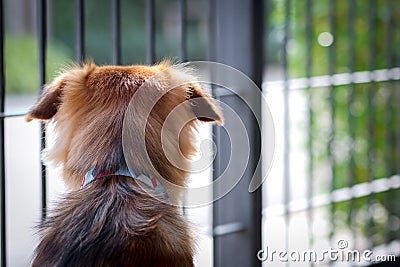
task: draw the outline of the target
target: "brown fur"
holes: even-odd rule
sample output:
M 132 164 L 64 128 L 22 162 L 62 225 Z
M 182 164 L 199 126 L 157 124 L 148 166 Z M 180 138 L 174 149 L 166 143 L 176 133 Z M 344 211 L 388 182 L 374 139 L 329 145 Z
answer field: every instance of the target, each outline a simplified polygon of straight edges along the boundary
M 143 104 L 154 102 L 156 92 L 165 92 L 153 108 L 148 118 L 141 116 L 143 109 L 142 105 L 134 106 L 130 136 L 136 136 L 144 129 L 136 129 L 135 125 L 145 125 L 146 133 L 145 137 L 146 151 L 136 151 L 131 163 L 135 172 L 154 175 L 180 186 L 185 185 L 191 158 L 196 152 L 195 135 L 197 120 L 191 118 L 196 115 L 198 120 L 222 123 L 222 114 L 212 100 L 192 78 L 184 68 L 171 66 L 167 61 L 153 67 L 141 66 L 107 66 L 99 67 L 89 61 L 81 67 L 76 66 L 66 71 L 46 86 L 44 92 L 39 101 L 27 116 L 28 121 L 34 119 L 47 120 L 51 119 L 55 125 L 56 140 L 53 146 L 46 151 L 44 156 L 47 162 L 61 166 L 64 180 L 71 192 L 66 195 L 40 226 L 41 240 L 36 250 L 33 266 L 193 266 L 194 240 L 188 223 L 180 213 L 178 208 L 168 204 L 163 195 L 153 196 L 143 190 L 136 180 L 122 176 L 112 176 L 98 179 L 82 189 L 78 190 L 85 173 L 92 168 L 106 170 L 126 167 L 122 144 L 122 130 L 125 113 L 131 99 L 142 84 L 151 77 L 152 82 L 141 100 Z M 163 125 L 173 108 L 185 102 L 181 115 L 170 124 Z M 168 191 L 170 199 L 180 198 L 176 192 Z M 170 162 L 171 157 L 180 164 L 176 166 Z M 166 132 L 166 138 L 161 140 L 162 131 Z M 147 160 L 143 153 L 149 154 L 151 162 Z M 132 139 L 134 148 L 136 140 Z M 172 86 L 173 90 L 167 91 Z

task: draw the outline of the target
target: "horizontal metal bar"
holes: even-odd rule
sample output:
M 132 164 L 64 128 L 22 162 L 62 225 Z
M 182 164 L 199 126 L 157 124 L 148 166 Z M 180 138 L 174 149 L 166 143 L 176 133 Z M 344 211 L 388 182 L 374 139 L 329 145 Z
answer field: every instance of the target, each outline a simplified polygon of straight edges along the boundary
M 13 117 L 21 117 L 26 115 L 28 113 L 24 112 L 26 113 L 13 113 L 9 114 L 1 112 L 0 113 L 0 119 L 8 118 Z
M 287 81 L 279 80 L 281 81 L 270 81 L 262 83 L 262 87 L 265 92 L 270 92 L 283 91 L 285 87 L 285 83 L 288 83 L 289 90 L 298 90 L 302 89 L 323 87 L 336 86 L 355 84 L 360 84 L 374 82 L 383 82 L 387 81 L 400 80 L 400 67 L 385 69 L 378 70 L 336 74 L 332 75 L 316 76 L 309 78 L 301 78 L 291 79 Z
M 234 233 L 241 232 L 246 230 L 246 228 L 244 224 L 239 222 L 233 222 L 235 223 L 231 223 L 215 226 L 213 232 L 213 236 L 220 236 Z
M 395 175 L 390 177 L 376 179 L 371 182 L 368 182 L 357 184 L 351 187 L 341 188 L 330 193 L 318 195 L 310 199 L 304 198 L 294 200 L 288 203 L 288 205 L 273 205 L 263 210 L 263 216 L 271 217 L 284 216 L 287 209 L 291 213 L 305 211 L 311 206 L 312 208 L 316 208 L 328 205 L 334 203 L 338 203 L 367 196 L 373 194 L 385 192 L 394 189 L 400 189 L 400 175 Z

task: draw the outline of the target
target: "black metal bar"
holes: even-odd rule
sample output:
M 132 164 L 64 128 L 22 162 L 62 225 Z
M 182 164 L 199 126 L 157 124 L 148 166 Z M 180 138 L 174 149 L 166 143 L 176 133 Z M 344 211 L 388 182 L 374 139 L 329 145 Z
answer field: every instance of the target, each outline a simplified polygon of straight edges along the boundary
M 397 124 L 396 133 L 397 131 L 396 138 L 397 142 L 396 143 L 396 152 L 397 160 L 396 164 L 397 168 L 396 172 L 400 175 L 400 105 L 397 103 L 400 103 L 400 91 L 399 89 L 400 85 L 400 81 L 398 81 L 396 85 L 397 86 L 396 95 L 396 100 L 397 106 L 396 104 L 397 109 L 396 114 L 397 114 L 396 119 L 396 126 Z M 396 10 L 398 11 L 397 16 L 396 28 L 400 30 L 400 17 L 399 13 L 400 7 L 400 1 L 398 1 L 397 4 Z M 397 216 L 400 217 L 400 190 L 397 190 L 397 202 L 396 200 L 397 206 Z M 400 54 L 398 50 L 397 51 L 397 65 L 400 66 Z M 400 43 L 400 34 L 398 30 L 396 31 L 397 33 L 398 43 Z M 397 239 L 400 240 L 400 232 L 398 229 L 397 234 Z
M 260 90 L 262 90 L 261 87 L 263 79 L 264 67 L 265 64 L 263 56 L 264 54 L 264 25 L 265 17 L 264 13 L 265 7 L 265 1 L 260 1 L 254 0 L 251 12 L 252 12 L 251 29 L 253 30 L 252 37 L 252 55 L 251 53 L 253 75 L 252 80 L 258 85 Z M 261 139 L 255 141 L 259 142 L 259 147 L 261 147 Z M 258 129 L 258 125 L 256 125 L 257 131 Z M 258 152 L 261 153 L 261 150 Z M 261 204 L 261 200 L 259 203 Z
M 187 36 L 187 26 L 186 28 L 187 20 L 187 1 L 185 0 L 179 0 L 179 10 L 180 26 L 179 47 L 179 60 L 183 62 L 187 60 L 187 50 L 186 46 Z
M 216 1 L 212 0 L 208 0 L 208 42 L 207 55 L 209 61 L 217 61 L 217 53 L 216 55 L 217 45 L 216 31 L 217 23 L 217 6 Z M 221 127 L 212 127 L 212 133 L 214 137 L 215 144 L 215 148 L 216 152 L 221 151 L 223 146 L 221 140 Z M 213 236 L 213 266 L 218 267 L 219 258 L 220 250 L 219 246 L 220 246 L 218 239 Z M 213 202 L 212 209 L 212 232 L 214 235 L 214 229 L 217 225 L 218 217 L 220 216 L 217 204 Z M 212 174 L 214 179 L 222 169 L 222 161 L 216 158 L 213 162 L 213 172 Z M 221 101 L 220 97 L 215 94 L 216 84 L 211 84 L 212 91 L 215 96 L 216 100 Z M 213 186 L 213 196 L 216 190 Z M 210 73 L 210 77 L 214 75 L 213 73 Z
M 216 29 L 217 25 L 216 14 L 216 4 L 214 0 L 209 0 L 208 3 L 208 10 L 207 8 L 208 16 L 208 43 L 207 54 L 208 60 L 212 61 L 216 59 L 216 55 L 215 51 L 216 45 L 215 40 L 216 42 Z
M 2 120 L 6 118 L 15 117 L 21 117 L 26 115 L 28 113 L 13 113 L 9 114 L 11 113 L 0 112 L 0 120 Z
M 183 62 L 187 60 L 186 37 L 187 32 L 186 31 L 186 27 L 187 7 L 187 1 L 185 0 L 179 0 L 179 15 L 180 25 L 179 29 L 180 33 L 179 40 L 179 49 L 178 54 L 180 62 Z M 183 207 L 183 213 L 185 216 L 186 212 L 186 208 L 184 207 Z M 185 199 L 184 202 L 186 201 Z
M 314 168 L 313 145 L 313 126 L 314 122 L 313 105 L 313 96 L 312 91 L 310 87 L 308 87 L 307 90 L 308 97 L 307 101 L 308 109 L 308 114 L 309 118 L 308 123 L 308 156 L 309 160 L 308 169 L 308 179 L 307 184 L 308 192 L 307 190 L 308 207 L 307 211 L 308 223 L 309 249 L 313 249 L 314 244 L 313 223 L 314 219 L 314 215 L 311 201 L 314 193 Z M 312 76 L 312 72 L 313 66 L 312 62 L 313 46 L 313 37 L 314 31 L 313 22 L 313 0 L 307 0 L 305 5 L 306 11 L 305 19 L 306 27 L 306 77 L 309 78 Z M 310 266 L 315 266 L 311 261 Z
M 265 1 L 253 1 L 251 12 L 252 46 L 251 50 L 252 72 L 252 79 L 257 85 L 260 90 L 262 85 L 265 61 L 263 57 L 264 53 L 264 38 L 265 32 L 263 24 L 265 20 L 264 11 L 264 5 Z M 252 220 L 254 229 L 250 230 L 253 239 L 251 246 L 254 253 L 263 247 L 262 240 L 262 185 L 257 190 L 251 193 Z M 255 122 L 252 125 L 253 139 L 249 141 L 253 142 L 251 162 L 255 174 L 261 182 L 262 177 L 261 166 L 257 166 L 262 154 L 261 147 L 262 141 L 260 125 Z M 262 106 L 261 101 L 255 105 L 255 116 L 262 119 Z M 262 266 L 258 259 L 254 258 L 250 263 L 253 267 Z
M 328 140 L 327 147 L 328 160 L 330 165 L 331 171 L 331 191 L 334 191 L 336 186 L 336 164 L 335 157 L 333 153 L 335 136 L 335 122 L 336 112 L 335 91 L 335 87 L 332 80 L 329 89 L 329 95 L 330 117 L 330 121 L 329 136 Z M 329 22 L 330 32 L 335 39 L 336 35 L 336 0 L 330 0 L 329 7 Z M 333 75 L 335 73 L 336 59 L 336 55 L 335 40 L 331 45 L 328 50 L 328 69 L 329 75 Z M 335 231 L 335 204 L 331 202 L 330 207 L 330 225 L 329 240 L 332 245 L 333 242 L 333 238 Z
M 289 211 L 290 193 L 290 127 L 290 119 L 289 90 L 289 86 L 288 82 L 289 78 L 288 59 L 288 45 L 290 36 L 291 0 L 285 0 L 285 13 L 284 28 L 283 51 L 283 59 L 284 81 L 285 81 L 284 88 L 283 96 L 284 114 L 284 163 L 283 172 L 284 194 L 285 216 L 284 214 L 285 224 L 285 250 L 289 252 L 289 231 L 290 215 Z M 285 266 L 289 266 L 289 262 L 287 262 Z
M 355 91 L 356 89 L 353 81 L 349 86 L 349 90 L 348 97 L 347 101 L 349 109 L 348 116 L 348 123 L 349 135 L 352 141 L 349 149 L 348 182 L 349 187 L 354 185 L 356 181 L 356 174 L 355 149 L 354 145 L 356 140 L 355 127 L 356 127 L 354 113 L 353 113 L 355 98 L 356 96 Z M 350 73 L 355 73 L 355 57 L 356 53 L 355 46 L 355 28 L 356 6 L 356 0 L 350 0 L 349 2 L 347 31 L 349 36 L 348 41 L 348 52 L 349 58 L 348 64 Z M 350 227 L 350 229 L 354 229 L 354 220 L 355 202 L 353 198 L 349 202 L 348 224 Z M 357 247 L 356 231 L 352 231 L 352 241 L 353 247 Z
M 0 229 L 1 238 L 0 247 L 1 259 L 0 265 L 4 267 L 7 265 L 6 227 L 6 187 L 5 164 L 5 147 L 4 124 L 4 120 L 0 120 L 0 169 L 0 204 L 1 214 L 0 223 L 1 231 Z M 5 80 L 4 57 L 4 5 L 3 0 L 0 0 L 0 112 L 4 113 L 5 105 Z
M 38 63 L 39 67 L 39 83 L 40 93 L 42 92 L 42 88 L 46 81 L 46 61 L 47 39 L 47 21 L 46 17 L 47 15 L 47 11 L 46 0 L 37 0 L 37 23 L 38 37 L 39 59 Z M 47 202 L 47 187 L 46 183 L 47 177 L 46 168 L 42 162 L 40 163 L 41 177 L 41 189 L 42 219 L 46 218 Z M 46 136 L 45 125 L 41 122 L 41 152 L 46 146 Z
M 154 63 L 156 58 L 155 51 L 155 11 L 154 0 L 147 0 L 146 3 L 146 21 L 147 45 L 146 58 L 146 62 L 150 65 Z
M 81 64 L 84 61 L 85 57 L 85 36 L 84 31 L 85 33 L 84 12 L 84 0 L 77 0 L 75 1 L 76 23 L 76 61 Z
M 113 50 L 113 56 L 112 61 L 114 65 L 118 65 L 120 64 L 121 56 L 121 52 L 120 43 L 121 45 L 120 36 L 120 0 L 112 0 L 112 20 Z
M 368 143 L 367 164 L 367 179 L 370 183 L 374 178 L 374 173 L 375 143 L 375 111 L 374 98 L 375 92 L 374 77 L 371 77 L 372 81 L 367 87 L 367 136 Z M 369 0 L 368 5 L 368 24 L 369 30 L 368 39 L 369 53 L 368 64 L 368 68 L 370 71 L 374 70 L 376 66 L 375 62 L 376 54 L 376 44 L 375 40 L 376 36 L 376 8 L 377 8 L 375 0 Z M 375 244 L 373 236 L 374 230 L 374 223 L 373 218 L 371 212 L 368 212 L 367 229 L 367 236 L 369 236 L 370 248 L 372 248 Z M 371 207 L 373 203 L 373 196 L 372 194 L 367 197 L 367 206 Z

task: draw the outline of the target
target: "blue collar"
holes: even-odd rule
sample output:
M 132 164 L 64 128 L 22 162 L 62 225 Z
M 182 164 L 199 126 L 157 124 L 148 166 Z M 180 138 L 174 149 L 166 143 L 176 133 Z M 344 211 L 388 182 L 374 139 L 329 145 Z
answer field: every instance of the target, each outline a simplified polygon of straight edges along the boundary
M 164 188 L 160 182 L 154 177 L 149 177 L 143 174 L 137 176 L 134 172 L 127 169 L 126 168 L 120 169 L 116 171 L 108 170 L 110 171 L 98 171 L 94 168 L 91 168 L 86 174 L 83 179 L 82 182 L 80 189 L 84 188 L 87 185 L 96 179 L 97 179 L 108 176 L 114 175 L 118 175 L 130 177 L 134 179 L 138 180 L 142 182 L 159 193 L 163 193 L 165 194 L 166 192 Z

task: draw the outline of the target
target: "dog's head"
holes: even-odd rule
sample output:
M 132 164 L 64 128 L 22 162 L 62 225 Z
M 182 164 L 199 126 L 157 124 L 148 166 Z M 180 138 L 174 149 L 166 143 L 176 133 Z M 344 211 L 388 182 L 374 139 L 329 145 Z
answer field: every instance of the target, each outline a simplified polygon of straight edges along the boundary
M 223 118 L 220 110 L 211 97 L 196 83 L 182 66 L 172 66 L 167 62 L 152 66 L 98 66 L 90 62 L 80 66 L 75 66 L 64 72 L 45 86 L 44 91 L 38 102 L 26 116 L 27 121 L 34 119 L 53 121 L 56 137 L 54 144 L 46 152 L 45 159 L 49 162 L 62 166 L 65 183 L 72 189 L 78 188 L 85 173 L 92 167 L 106 169 L 117 168 L 126 164 L 123 152 L 122 135 L 125 114 L 132 98 L 143 84 L 148 93 L 141 94 L 144 102 L 154 102 L 149 116 L 144 117 L 140 116 L 142 109 L 148 109 L 146 105 L 137 105 L 132 116 L 132 120 L 142 123 L 132 125 L 145 125 L 145 138 L 147 153 L 154 168 L 168 180 L 179 185 L 184 185 L 186 174 L 185 168 L 176 167 L 168 158 L 173 157 L 179 158 L 181 166 L 188 166 L 190 157 L 196 152 L 195 141 L 195 129 L 198 121 L 213 122 L 222 124 Z M 139 154 L 130 164 L 139 172 L 150 172 L 149 163 Z M 177 106 L 183 106 L 180 110 L 182 117 L 193 118 L 188 120 L 180 120 L 186 125 L 180 125 L 179 120 L 174 120 L 165 127 L 169 115 Z M 131 128 L 131 135 L 139 134 L 144 130 Z M 163 92 L 162 98 L 151 99 L 155 96 L 154 92 Z M 167 139 L 162 138 L 162 133 L 166 128 L 169 133 L 165 135 Z M 171 84 L 175 87 L 170 90 Z M 183 155 L 184 159 L 178 155 Z M 163 144 L 166 140 L 167 145 Z

